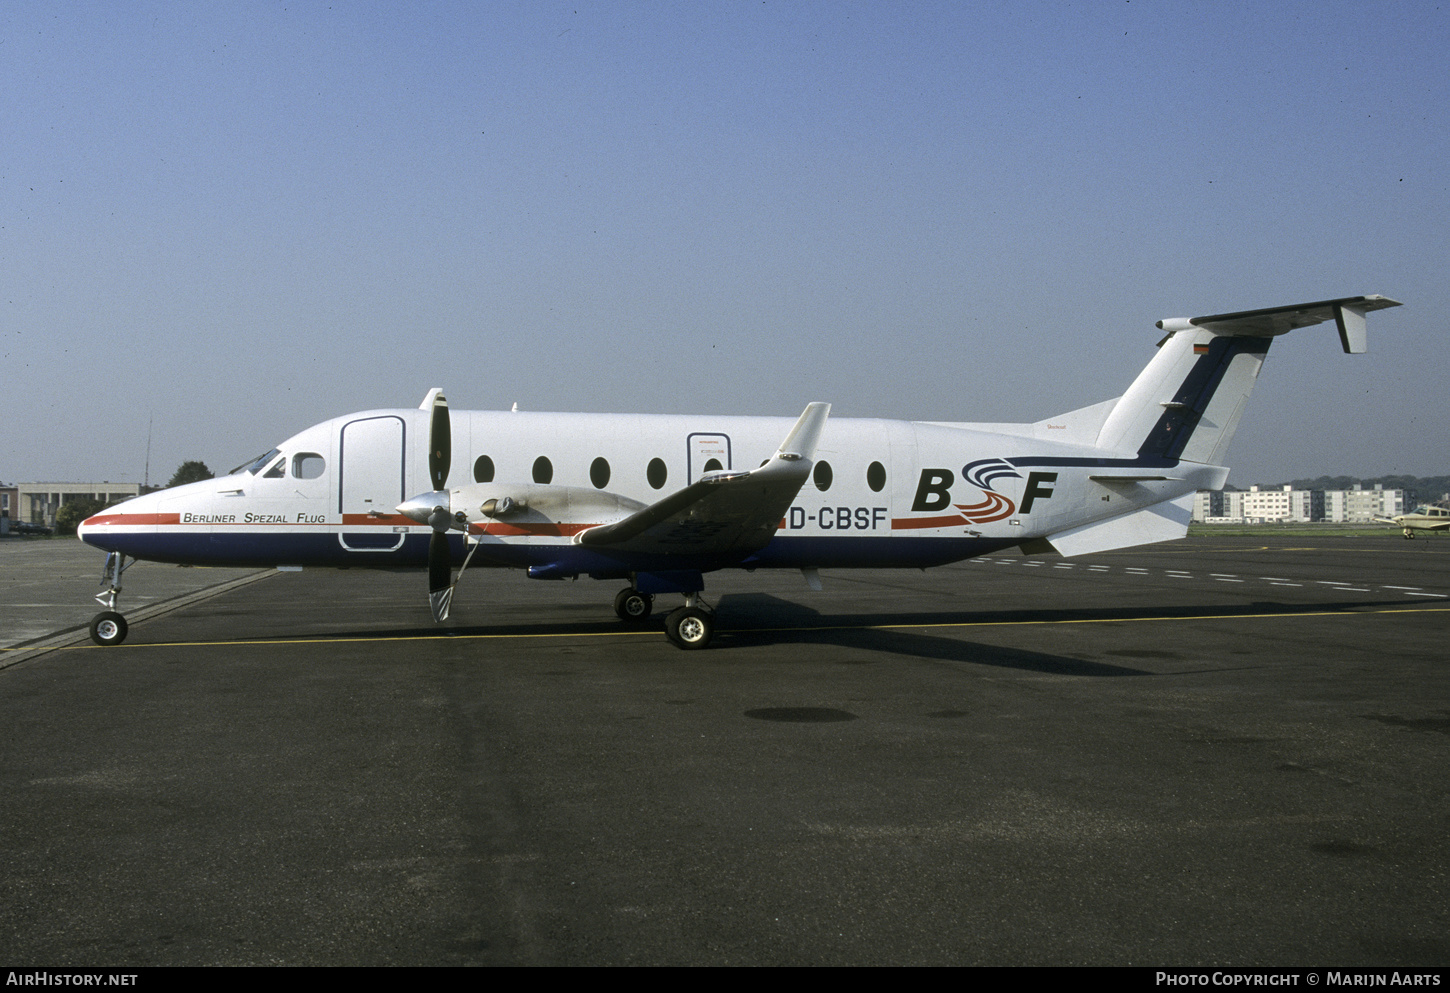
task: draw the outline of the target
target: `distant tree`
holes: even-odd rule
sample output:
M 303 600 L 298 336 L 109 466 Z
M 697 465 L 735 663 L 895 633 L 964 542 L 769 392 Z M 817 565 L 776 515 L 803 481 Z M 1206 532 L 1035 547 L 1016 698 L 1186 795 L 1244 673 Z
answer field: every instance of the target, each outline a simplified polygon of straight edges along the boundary
M 55 523 L 55 533 L 63 535 L 76 533 L 77 525 L 108 505 L 105 501 L 92 498 L 67 500 L 56 512 Z
M 208 479 L 214 478 L 214 474 L 203 461 L 189 460 L 183 462 L 166 485 L 167 488 Z

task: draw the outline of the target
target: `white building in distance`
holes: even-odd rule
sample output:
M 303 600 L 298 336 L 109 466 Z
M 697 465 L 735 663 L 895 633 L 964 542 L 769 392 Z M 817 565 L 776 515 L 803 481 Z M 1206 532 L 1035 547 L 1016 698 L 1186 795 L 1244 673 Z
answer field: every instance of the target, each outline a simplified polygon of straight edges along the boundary
M 1378 517 L 1390 517 L 1404 513 L 1411 496 L 1403 489 L 1385 489 L 1379 484 L 1368 490 L 1357 484 L 1350 490 L 1296 490 L 1290 486 L 1263 488 L 1256 485 L 1245 491 L 1200 491 L 1194 500 L 1193 521 L 1203 523 L 1331 522 L 1338 523 L 1371 523 Z

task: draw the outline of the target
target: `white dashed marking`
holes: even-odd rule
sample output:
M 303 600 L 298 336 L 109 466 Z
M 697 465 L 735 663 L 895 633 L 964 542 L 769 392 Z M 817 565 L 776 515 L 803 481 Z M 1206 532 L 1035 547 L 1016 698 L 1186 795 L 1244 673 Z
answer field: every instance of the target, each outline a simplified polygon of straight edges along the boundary
M 1353 586 L 1349 580 L 1307 580 L 1296 582 L 1287 577 L 1263 576 L 1246 578 L 1234 573 L 1209 573 L 1206 578 L 1226 583 L 1251 583 L 1255 580 L 1279 587 L 1302 588 L 1307 584 L 1326 586 L 1335 592 L 1371 592 L 1375 590 L 1398 592 L 1403 595 L 1443 599 L 1450 599 L 1450 594 L 1423 592 L 1423 587 L 1382 584 L 1371 587 Z M 1189 570 L 1171 569 L 1155 570 L 1143 567 L 1114 567 L 1105 565 L 1074 562 L 1050 562 L 1042 560 L 999 559 L 970 559 L 974 562 L 990 562 L 1004 566 L 1018 565 L 1029 568 L 1040 568 L 1049 565 L 1056 570 L 1073 570 L 1082 564 L 1090 573 L 1107 574 L 1117 571 L 1132 576 L 1190 580 L 1205 578 L 1202 574 L 1196 574 Z

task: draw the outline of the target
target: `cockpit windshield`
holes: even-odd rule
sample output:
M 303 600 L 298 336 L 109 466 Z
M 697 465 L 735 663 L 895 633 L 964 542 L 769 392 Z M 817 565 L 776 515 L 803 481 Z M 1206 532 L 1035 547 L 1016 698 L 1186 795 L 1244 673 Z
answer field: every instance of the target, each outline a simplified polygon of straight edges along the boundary
M 269 464 L 280 453 L 280 449 L 274 448 L 264 454 L 244 463 L 229 471 L 226 475 L 232 475 L 244 472 L 254 475 Z

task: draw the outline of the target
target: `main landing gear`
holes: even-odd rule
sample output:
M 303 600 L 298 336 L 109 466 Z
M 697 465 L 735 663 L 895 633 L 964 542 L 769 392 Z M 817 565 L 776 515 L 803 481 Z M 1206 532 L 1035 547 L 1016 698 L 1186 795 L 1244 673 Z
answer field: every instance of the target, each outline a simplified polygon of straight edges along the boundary
M 124 554 L 117 552 L 109 552 L 106 557 L 100 581 L 107 585 L 107 589 L 95 596 L 96 600 L 107 609 L 92 618 L 89 628 L 90 637 L 96 644 L 104 646 L 120 644 L 127 636 L 128 626 L 124 617 L 115 610 L 122 587 L 121 578 L 125 570 L 134 564 L 136 560 L 126 563 Z
M 631 586 L 620 591 L 616 596 L 614 602 L 614 609 L 618 617 L 627 624 L 640 624 L 651 615 L 654 595 L 642 593 Z
M 714 630 L 714 617 L 713 612 L 703 607 L 698 594 L 687 596 L 687 604 L 671 612 L 666 619 L 666 633 L 670 640 L 679 648 L 689 650 L 705 648 L 711 640 Z
M 697 591 L 686 595 L 686 604 L 672 611 L 666 616 L 665 629 L 668 638 L 679 648 L 688 650 L 701 649 L 707 646 L 714 634 L 714 614 Z M 651 615 L 654 595 L 643 593 L 631 586 L 618 592 L 614 602 L 615 613 L 627 624 L 636 625 L 642 623 Z

